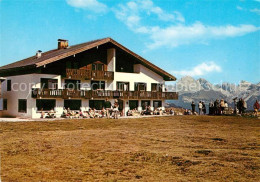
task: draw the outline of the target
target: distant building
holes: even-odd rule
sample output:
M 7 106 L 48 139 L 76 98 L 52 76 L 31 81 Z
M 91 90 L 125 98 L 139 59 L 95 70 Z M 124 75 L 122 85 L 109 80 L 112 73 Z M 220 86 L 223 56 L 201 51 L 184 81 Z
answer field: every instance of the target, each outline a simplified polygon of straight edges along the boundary
M 110 38 L 105 38 L 84 43 L 72 46 L 68 46 L 68 40 L 58 39 L 58 48 L 45 52 L 37 51 L 36 55 L 17 62 L 0 67 L 0 76 L 5 77 L 6 80 L 1 83 L 1 93 L 3 110 L 1 114 L 8 116 L 40 118 L 40 111 L 46 111 L 54 109 L 58 118 L 62 113 L 64 107 L 76 110 L 80 109 L 84 111 L 90 108 L 102 109 L 106 97 L 113 103 L 116 98 L 119 103 L 119 108 L 124 114 L 130 109 L 136 108 L 140 111 L 149 105 L 153 109 L 160 107 L 164 108 L 165 100 L 171 100 L 178 99 L 178 94 L 174 92 L 165 92 L 165 81 L 176 81 L 175 77 L 146 60 Z

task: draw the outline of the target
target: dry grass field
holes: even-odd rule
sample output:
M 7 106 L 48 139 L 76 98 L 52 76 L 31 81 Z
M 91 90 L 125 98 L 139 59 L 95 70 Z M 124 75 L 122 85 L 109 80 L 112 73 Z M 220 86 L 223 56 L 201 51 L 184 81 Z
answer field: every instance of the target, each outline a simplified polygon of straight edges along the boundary
M 167 117 L 110 120 L 104 119 L 71 120 L 32 122 L 0 123 L 1 155 L 1 178 L 3 182 L 8 181 L 129 181 L 246 181 L 258 181 L 260 177 L 260 120 L 251 118 L 211 116 L 173 116 Z

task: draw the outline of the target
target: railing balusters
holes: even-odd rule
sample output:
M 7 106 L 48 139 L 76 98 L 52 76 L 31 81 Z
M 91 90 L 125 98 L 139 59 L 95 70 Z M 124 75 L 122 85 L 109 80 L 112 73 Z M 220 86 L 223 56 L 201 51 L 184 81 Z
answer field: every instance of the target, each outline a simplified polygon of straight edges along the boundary
M 114 78 L 114 72 L 106 71 L 89 70 L 79 69 L 66 69 L 66 76 L 67 78 L 82 79 L 89 79 L 89 80 L 93 78 L 94 79 L 98 79 L 113 80 Z
M 97 98 L 108 98 L 113 99 L 111 98 L 128 99 L 150 99 L 161 100 L 159 99 L 173 100 L 178 99 L 178 93 L 174 92 L 160 92 L 140 91 L 119 91 L 99 90 L 79 90 L 59 89 L 56 90 L 52 89 L 33 89 L 32 92 L 32 98 L 70 98 L 84 98 L 88 99 Z

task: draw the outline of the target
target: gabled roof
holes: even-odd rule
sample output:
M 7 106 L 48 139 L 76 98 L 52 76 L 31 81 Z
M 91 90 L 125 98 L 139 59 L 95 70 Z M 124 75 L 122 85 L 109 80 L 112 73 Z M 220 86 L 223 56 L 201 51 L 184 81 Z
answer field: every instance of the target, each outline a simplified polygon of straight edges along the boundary
M 90 49 L 107 43 L 111 43 L 117 47 L 130 54 L 139 60 L 141 64 L 143 64 L 147 67 L 154 71 L 168 80 L 175 81 L 176 79 L 174 76 L 168 73 L 150 62 L 138 55 L 133 52 L 127 48 L 110 38 L 103 38 L 105 39 L 100 39 L 84 43 L 71 46 L 65 49 L 56 49 L 52 50 L 42 53 L 42 57 L 38 58 L 35 56 L 30 57 L 4 66 L 0 67 L 0 72 L 10 71 L 13 69 L 17 68 L 36 67 L 40 67 L 45 65 L 59 60 L 76 54 Z

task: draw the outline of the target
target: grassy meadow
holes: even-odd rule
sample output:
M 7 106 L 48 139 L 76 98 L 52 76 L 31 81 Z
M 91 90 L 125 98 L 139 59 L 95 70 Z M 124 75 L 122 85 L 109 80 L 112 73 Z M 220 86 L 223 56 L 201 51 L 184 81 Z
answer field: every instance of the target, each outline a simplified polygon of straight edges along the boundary
M 1 181 L 8 181 L 256 181 L 260 179 L 260 120 L 251 118 L 216 116 L 173 116 L 167 117 L 110 120 L 106 119 L 90 119 L 28 122 L 0 122 L 1 166 Z

